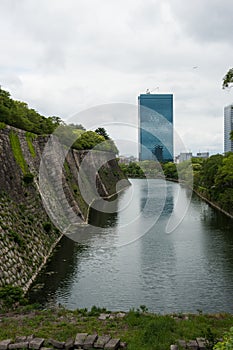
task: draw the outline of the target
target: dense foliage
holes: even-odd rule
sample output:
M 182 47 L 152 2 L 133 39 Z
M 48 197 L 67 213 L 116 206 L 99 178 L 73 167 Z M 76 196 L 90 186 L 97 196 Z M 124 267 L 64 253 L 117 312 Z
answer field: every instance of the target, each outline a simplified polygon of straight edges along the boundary
M 37 134 L 48 134 L 52 133 L 61 122 L 61 118 L 52 116 L 47 118 L 41 115 L 36 111 L 34 109 L 30 109 L 26 103 L 24 102 L 14 100 L 10 97 L 10 93 L 0 88 L 0 122 L 22 129 Z
M 231 68 L 226 74 L 223 79 L 223 83 L 222 85 L 223 89 L 229 87 L 229 85 L 233 83 L 233 68 Z
M 225 156 L 219 155 L 221 154 L 214 155 L 209 158 L 202 163 L 199 171 L 196 171 L 195 177 L 194 188 L 208 199 L 217 204 L 223 209 L 232 214 L 233 214 L 233 153 L 229 151 Z
M 118 150 L 113 141 L 109 136 L 104 128 L 99 128 L 95 131 L 85 131 L 84 127 L 80 124 L 77 125 L 73 124 L 66 125 L 60 117 L 53 116 L 46 118 L 33 109 L 30 109 L 26 103 L 14 100 L 10 97 L 10 93 L 0 88 L 0 129 L 4 128 L 6 124 L 27 131 L 27 141 L 30 147 L 31 154 L 33 155 L 33 149 L 29 140 L 33 139 L 33 134 L 48 134 L 55 133 L 64 144 L 69 145 L 73 144 L 73 148 L 80 150 L 97 148 L 96 149 L 113 152 L 117 155 Z

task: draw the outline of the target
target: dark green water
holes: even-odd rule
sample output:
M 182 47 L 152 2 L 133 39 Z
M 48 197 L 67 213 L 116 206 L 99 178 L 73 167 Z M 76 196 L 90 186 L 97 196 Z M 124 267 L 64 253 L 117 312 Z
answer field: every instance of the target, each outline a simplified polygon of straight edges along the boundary
M 65 236 L 62 240 L 53 257 L 30 291 L 30 298 L 33 302 L 38 301 L 50 304 L 59 303 L 70 309 L 98 306 L 105 307 L 111 310 L 128 310 L 145 304 L 151 311 L 163 313 L 174 312 L 195 312 L 200 309 L 206 312 L 217 312 L 224 311 L 233 313 L 233 221 L 209 206 L 194 195 L 187 212 L 180 224 L 174 231 L 168 234 L 166 230 L 167 223 L 175 205 L 179 190 L 181 203 L 175 210 L 174 216 L 180 216 L 180 211 L 183 211 L 183 204 L 187 202 L 187 190 L 178 184 L 159 180 L 150 180 L 149 191 L 146 180 L 131 180 L 132 186 L 120 195 L 115 205 L 117 212 L 110 214 L 93 212 L 91 216 L 91 223 L 101 227 L 88 236 L 85 244 L 79 245 Z

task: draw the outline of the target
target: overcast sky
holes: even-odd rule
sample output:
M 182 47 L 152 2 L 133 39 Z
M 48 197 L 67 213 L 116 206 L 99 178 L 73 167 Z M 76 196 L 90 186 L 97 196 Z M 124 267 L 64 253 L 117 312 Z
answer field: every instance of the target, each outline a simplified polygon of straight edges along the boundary
M 0 61 L 0 85 L 11 93 L 12 97 L 27 102 L 30 107 L 47 116 L 56 115 L 66 120 L 81 111 L 100 104 L 119 103 L 137 104 L 137 96 L 148 88 L 158 93 L 174 93 L 174 115 L 175 129 L 182 139 L 187 149 L 196 152 L 200 151 L 223 152 L 223 107 L 233 102 L 233 89 L 222 90 L 221 86 L 223 77 L 229 68 L 233 67 L 233 0 L 197 0 L 193 1 L 175 0 L 57 0 L 0 0 L 0 46 L 1 50 Z M 137 125 L 136 116 L 129 115 L 125 121 Z M 76 120 L 86 126 L 90 124 L 86 114 L 84 120 Z

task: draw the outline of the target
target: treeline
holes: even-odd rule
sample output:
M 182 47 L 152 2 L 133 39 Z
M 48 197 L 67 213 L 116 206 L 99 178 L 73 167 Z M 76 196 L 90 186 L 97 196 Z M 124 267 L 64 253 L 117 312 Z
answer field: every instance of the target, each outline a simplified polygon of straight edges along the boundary
M 202 162 L 196 163 L 194 165 L 194 188 L 205 197 L 211 201 L 215 203 L 228 212 L 233 215 L 233 153 L 229 151 L 225 156 L 219 155 L 221 154 L 214 155 Z
M 194 188 L 199 193 L 212 202 L 216 204 L 229 213 L 233 215 L 233 153 L 230 152 L 223 156 L 219 154 L 214 155 L 207 159 L 197 158 L 193 158 L 192 161 L 183 162 L 179 164 L 175 164 L 171 162 L 160 164 L 159 162 L 151 161 L 133 162 L 129 164 L 120 164 L 121 168 L 128 177 L 137 178 L 163 178 L 180 181 Z
M 12 99 L 9 92 L 4 90 L 0 86 L 0 127 L 3 128 L 5 124 L 39 135 L 46 135 L 54 133 L 57 135 L 62 142 L 70 146 L 71 141 L 74 140 L 72 147 L 79 150 L 83 150 L 96 148 L 100 150 L 109 151 L 117 154 L 118 150 L 116 146 L 109 136 L 104 128 L 99 128 L 94 131 L 86 131 L 84 127 L 80 124 L 71 124 L 67 125 L 61 118 L 56 116 L 46 117 L 40 114 L 33 109 L 29 108 L 26 103 Z
M 156 161 L 144 160 L 146 161 L 134 162 L 130 162 L 129 164 L 121 163 L 119 164 L 124 174 L 131 178 L 164 178 L 178 179 L 178 177 L 177 168 L 175 164 L 171 162 L 165 163 L 161 163 Z
M 13 100 L 10 95 L 10 93 L 0 88 L 0 122 L 37 134 L 51 134 L 62 121 L 59 117 L 52 116 L 47 118 L 41 115 L 36 111 L 34 109 L 30 109 L 26 103 L 24 102 Z

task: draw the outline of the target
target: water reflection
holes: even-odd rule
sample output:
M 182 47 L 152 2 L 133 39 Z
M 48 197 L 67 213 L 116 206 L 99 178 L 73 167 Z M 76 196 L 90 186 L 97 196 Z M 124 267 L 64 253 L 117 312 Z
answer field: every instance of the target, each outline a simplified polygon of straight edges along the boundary
M 81 247 L 66 238 L 61 242 L 61 246 L 37 283 L 41 281 L 46 284 L 43 289 L 33 296 L 34 299 L 54 300 L 73 310 L 78 307 L 90 307 L 95 304 L 113 310 L 125 310 L 145 304 L 152 311 L 163 313 L 168 312 L 196 312 L 197 308 L 207 312 L 233 312 L 233 248 L 232 221 L 206 204 L 194 195 L 188 211 L 177 228 L 170 234 L 165 233 L 170 214 L 180 217 L 183 208 L 176 205 L 178 191 L 181 199 L 186 203 L 190 195 L 186 189 L 175 183 L 166 183 L 161 180 L 149 180 L 149 186 L 146 180 L 132 180 L 133 186 L 118 197 L 117 212 L 107 215 L 92 213 L 91 221 L 101 226 L 90 236 L 90 240 L 86 242 L 87 247 Z M 115 244 L 133 237 L 137 238 L 132 243 L 116 248 Z M 98 242 L 105 243 L 107 248 L 103 248 Z M 143 235 L 144 230 L 149 227 L 147 233 Z M 45 273 L 55 271 L 51 276 Z
M 89 224 L 99 227 L 106 228 L 116 225 L 118 212 L 118 201 L 116 201 L 116 197 L 114 197 L 114 200 L 112 210 L 113 211 L 112 213 L 106 212 L 104 206 L 102 202 L 101 205 L 101 211 L 96 210 L 98 209 L 92 208 L 90 209 L 89 218 Z
M 54 303 L 56 300 L 56 292 L 60 287 L 65 291 L 69 290 L 71 284 L 74 277 L 78 272 L 79 264 L 82 254 L 87 248 L 86 246 L 81 246 L 64 236 L 56 248 L 52 258 L 48 262 L 46 266 L 39 275 L 29 292 L 28 296 L 31 302 L 41 302 L 42 304 L 49 303 Z

